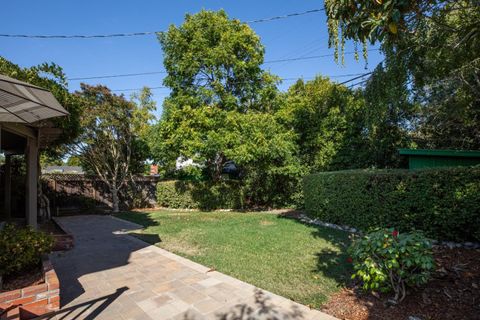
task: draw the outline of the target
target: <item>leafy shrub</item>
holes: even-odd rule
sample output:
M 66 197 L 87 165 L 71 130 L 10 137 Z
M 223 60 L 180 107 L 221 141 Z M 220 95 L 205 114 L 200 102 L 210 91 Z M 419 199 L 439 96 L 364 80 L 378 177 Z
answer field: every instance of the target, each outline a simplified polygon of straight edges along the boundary
M 54 242 L 53 237 L 42 232 L 36 231 L 29 227 L 21 228 L 15 226 L 11 224 L 7 224 L 0 232 L 0 276 L 6 276 L 29 269 L 40 263 L 42 255 L 51 251 Z
M 305 207 L 308 213 L 327 222 L 351 226 L 366 231 L 376 228 L 398 227 L 400 231 L 422 230 L 429 238 L 462 241 L 480 241 L 480 167 L 472 168 L 450 168 L 415 170 L 358 170 L 320 173 L 307 176 L 304 180 Z
M 236 181 L 227 181 L 216 184 L 206 182 L 180 181 L 162 181 L 157 184 L 157 204 L 163 207 L 187 209 L 198 209 L 205 210 L 239 208 L 243 208 L 243 197 L 241 185 Z
M 364 237 L 353 242 L 349 250 L 354 267 L 355 272 L 351 277 L 362 279 L 364 290 L 379 290 L 385 292 L 394 291 L 395 295 L 393 299 L 395 303 L 400 302 L 405 298 L 406 292 L 406 286 L 418 286 L 427 283 L 434 268 L 434 261 L 431 248 L 431 242 L 418 232 L 399 234 L 395 229 L 383 229 L 365 235 Z

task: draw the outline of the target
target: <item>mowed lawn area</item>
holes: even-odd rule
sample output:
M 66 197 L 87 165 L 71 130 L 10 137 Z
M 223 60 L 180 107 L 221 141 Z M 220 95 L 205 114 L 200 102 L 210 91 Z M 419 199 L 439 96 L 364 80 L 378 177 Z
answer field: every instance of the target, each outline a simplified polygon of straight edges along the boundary
M 314 308 L 318 308 L 328 299 L 329 295 L 338 290 L 341 285 L 349 276 L 350 267 L 346 260 L 346 247 L 349 243 L 348 234 L 343 232 L 326 228 L 306 225 L 296 220 L 272 213 L 202 212 L 186 212 L 161 210 L 154 212 L 124 212 L 116 216 L 142 225 L 146 228 L 134 235 L 160 247 L 257 286 Z

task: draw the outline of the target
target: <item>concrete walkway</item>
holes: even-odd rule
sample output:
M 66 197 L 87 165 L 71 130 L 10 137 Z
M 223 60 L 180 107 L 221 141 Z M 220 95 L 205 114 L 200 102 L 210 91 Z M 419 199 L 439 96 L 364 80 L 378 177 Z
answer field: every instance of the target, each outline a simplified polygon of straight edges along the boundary
M 57 219 L 61 225 L 75 236 L 75 247 L 71 251 L 52 254 L 51 258 L 60 280 L 62 309 L 60 313 L 50 319 L 176 319 L 180 320 L 211 319 L 227 320 L 274 319 L 325 320 L 334 318 L 323 313 L 309 308 L 268 292 L 260 290 L 249 284 L 215 271 L 125 234 L 126 231 L 140 229 L 138 225 L 108 216 L 73 216 Z

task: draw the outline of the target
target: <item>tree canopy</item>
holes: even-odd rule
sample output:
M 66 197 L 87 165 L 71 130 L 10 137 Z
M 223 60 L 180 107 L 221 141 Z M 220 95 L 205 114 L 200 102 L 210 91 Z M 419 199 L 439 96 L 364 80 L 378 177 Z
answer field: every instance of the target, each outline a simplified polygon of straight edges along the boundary
M 163 83 L 173 90 L 165 106 L 175 105 L 179 107 L 187 106 L 196 107 L 210 105 L 226 110 L 235 110 L 241 112 L 246 112 L 250 110 L 265 111 L 273 108 L 273 97 L 277 93 L 275 84 L 278 79 L 260 68 L 264 60 L 264 48 L 258 36 L 248 25 L 236 20 L 229 19 L 224 11 L 217 12 L 203 10 L 193 15 L 186 15 L 184 23 L 180 26 L 171 25 L 166 32 L 159 34 L 159 40 L 164 53 L 164 65 L 168 74 Z
M 46 150 L 48 157 L 58 158 L 64 151 L 64 146 L 74 140 L 78 135 L 80 131 L 80 116 L 82 112 L 82 104 L 80 99 L 69 92 L 65 75 L 61 67 L 53 63 L 44 63 L 33 67 L 23 68 L 13 63 L 0 56 L 0 73 L 25 82 L 42 87 L 50 91 L 64 108 L 69 112 L 69 116 L 50 119 L 43 122 L 43 125 L 47 125 L 52 122 L 54 126 L 63 129 L 61 137 L 47 147 Z
M 150 117 L 147 106 L 138 106 L 133 102 L 128 100 L 122 95 L 115 95 L 106 86 L 90 86 L 82 83 L 80 91 L 75 94 L 83 101 L 84 108 L 81 119 L 82 130 L 78 139 L 72 146 L 70 155 L 78 157 L 84 168 L 94 173 L 109 187 L 112 196 L 113 212 L 119 212 L 119 193 L 128 183 L 133 174 L 144 173 L 144 162 L 148 156 L 148 149 L 140 137 L 143 127 L 139 125 L 146 119 Z M 146 96 L 148 102 L 148 92 L 143 92 Z

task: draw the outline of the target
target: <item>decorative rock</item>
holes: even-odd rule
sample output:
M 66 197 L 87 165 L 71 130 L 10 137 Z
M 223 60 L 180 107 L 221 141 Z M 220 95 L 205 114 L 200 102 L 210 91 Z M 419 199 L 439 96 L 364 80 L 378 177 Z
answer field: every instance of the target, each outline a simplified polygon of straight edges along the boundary
M 362 235 L 362 231 L 352 227 L 346 226 L 342 226 L 331 223 L 321 221 L 320 219 L 316 218 L 311 219 L 306 214 L 301 214 L 298 216 L 298 220 L 305 223 L 320 226 L 328 227 L 333 229 L 345 231 L 353 234 Z M 463 243 L 458 243 L 447 241 L 442 241 L 431 239 L 432 244 L 436 247 L 447 247 L 451 249 L 457 248 L 476 249 L 480 249 L 480 243 L 467 242 Z

